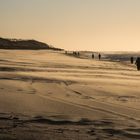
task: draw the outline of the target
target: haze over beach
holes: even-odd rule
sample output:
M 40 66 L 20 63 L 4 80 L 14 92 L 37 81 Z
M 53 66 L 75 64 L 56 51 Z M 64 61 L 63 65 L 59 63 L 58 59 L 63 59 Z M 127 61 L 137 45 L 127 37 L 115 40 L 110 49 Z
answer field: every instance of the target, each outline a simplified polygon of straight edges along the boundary
M 139 38 L 140 34 L 140 7 L 139 9 L 140 1 L 138 0 L 76 0 L 27 0 L 21 1 L 17 0 L 0 0 L 0 15 L 1 23 L 0 32 L 2 37 L 10 38 L 29 39 L 34 39 L 68 50 L 74 50 L 107 51 L 139 51 L 140 42 Z
M 0 140 L 92 140 L 140 140 L 140 59 L 140 42 L 139 38 L 140 34 L 140 10 L 139 8 L 140 4 L 139 0 L 62 0 L 26 0 L 22 1 L 16 0 L 0 0 L 0 16 L 1 20 L 0 33 Z

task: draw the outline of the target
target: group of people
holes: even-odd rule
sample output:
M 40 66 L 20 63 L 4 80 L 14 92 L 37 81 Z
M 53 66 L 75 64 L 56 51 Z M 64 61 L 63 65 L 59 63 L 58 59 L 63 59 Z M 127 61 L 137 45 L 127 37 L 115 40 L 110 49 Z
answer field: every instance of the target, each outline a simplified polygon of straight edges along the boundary
M 137 57 L 135 62 L 136 66 L 137 66 L 137 70 L 140 70 L 140 57 Z M 132 56 L 130 59 L 131 64 L 133 64 L 134 62 L 134 58 Z
M 74 50 L 73 55 L 78 56 L 81 54 L 79 52 L 75 52 Z
M 74 50 L 73 55 L 78 56 L 80 56 L 80 53 L 79 52 L 75 52 Z M 101 58 L 101 54 L 99 52 L 98 57 L 100 61 Z M 92 59 L 96 58 L 95 57 L 94 54 L 91 55 Z
M 75 51 L 74 51 L 71 53 L 75 56 L 80 56 L 80 53 Z M 101 54 L 99 52 L 98 57 L 100 61 L 101 58 Z M 95 57 L 94 54 L 91 55 L 92 59 L 96 58 Z M 68 54 L 67 50 L 66 52 L 65 50 L 65 54 Z
M 101 54 L 99 52 L 98 57 L 100 61 L 101 58 Z M 95 54 L 92 54 L 92 58 L 93 60 L 95 56 L 93 55 Z
M 140 57 L 137 57 L 135 62 L 136 66 L 137 66 L 137 70 L 140 70 Z M 80 56 L 80 53 L 75 51 L 73 53 L 74 56 Z M 131 64 L 133 64 L 134 62 L 134 57 L 131 57 L 130 60 Z M 91 54 L 92 59 L 96 58 L 95 57 L 94 53 Z M 101 54 L 99 53 L 98 55 L 98 59 L 101 60 Z M 67 50 L 66 52 L 65 50 L 65 54 L 68 54 Z

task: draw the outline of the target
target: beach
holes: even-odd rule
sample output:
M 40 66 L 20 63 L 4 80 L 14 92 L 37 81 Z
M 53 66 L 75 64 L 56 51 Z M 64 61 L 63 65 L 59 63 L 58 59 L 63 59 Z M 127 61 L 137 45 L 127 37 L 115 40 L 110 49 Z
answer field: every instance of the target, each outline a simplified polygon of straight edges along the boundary
M 135 140 L 140 139 L 140 73 L 136 68 L 135 64 L 130 64 L 129 60 L 127 61 L 114 61 L 113 56 L 116 56 L 114 54 L 106 56 L 99 61 L 97 56 L 95 59 L 85 56 L 85 53 L 78 57 L 66 54 L 62 51 L 58 51 L 40 50 L 36 51 L 30 50 L 1 50 L 0 53 L 0 139 L 5 140 L 50 140 L 123 140 Z

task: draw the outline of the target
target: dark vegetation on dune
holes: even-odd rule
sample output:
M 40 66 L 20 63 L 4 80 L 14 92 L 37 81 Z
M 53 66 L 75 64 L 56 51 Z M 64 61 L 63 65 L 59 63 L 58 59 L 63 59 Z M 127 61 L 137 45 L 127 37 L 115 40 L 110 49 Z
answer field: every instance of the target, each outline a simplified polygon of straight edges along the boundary
M 10 49 L 25 50 L 39 50 L 43 49 L 56 50 L 60 51 L 63 49 L 53 47 L 47 44 L 34 40 L 30 40 L 14 39 L 10 39 L 0 38 L 0 49 Z

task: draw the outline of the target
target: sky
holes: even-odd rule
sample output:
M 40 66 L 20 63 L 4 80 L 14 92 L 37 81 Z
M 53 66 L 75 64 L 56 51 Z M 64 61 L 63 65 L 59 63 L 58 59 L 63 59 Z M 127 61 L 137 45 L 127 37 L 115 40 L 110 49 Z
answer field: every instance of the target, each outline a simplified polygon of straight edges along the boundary
M 66 50 L 72 50 L 107 51 L 140 51 L 140 0 L 0 0 L 0 36 L 8 38 L 29 39 L 35 39 L 52 45 L 55 47 L 62 48 Z

